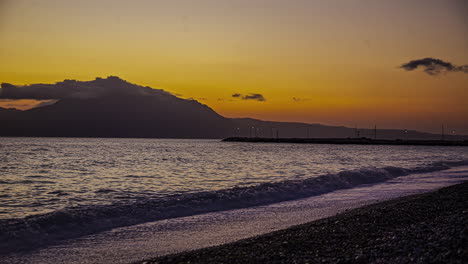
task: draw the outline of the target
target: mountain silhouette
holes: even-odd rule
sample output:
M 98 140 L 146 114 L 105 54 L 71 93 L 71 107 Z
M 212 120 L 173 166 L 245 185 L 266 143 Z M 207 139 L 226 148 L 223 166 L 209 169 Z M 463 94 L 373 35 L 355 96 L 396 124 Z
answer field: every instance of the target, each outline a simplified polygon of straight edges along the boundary
M 59 101 L 53 104 L 24 111 L 0 108 L 0 136 L 80 137 L 166 138 L 223 138 L 231 136 L 272 137 L 294 137 L 298 138 L 309 137 L 354 137 L 356 132 L 352 128 L 299 123 L 265 121 L 248 118 L 224 118 L 209 107 L 194 100 L 181 99 L 165 91 L 133 84 L 114 76 L 84 82 L 68 80 L 54 84 L 36 84 L 25 86 L 17 86 L 10 84 L 2 84 L 0 99 L 54 99 Z M 413 131 L 393 130 L 378 130 L 378 138 L 394 139 L 398 138 L 429 139 L 440 139 L 440 135 Z M 360 136 L 373 137 L 374 130 L 369 129 L 360 131 Z
M 40 84 L 24 87 L 25 91 L 16 91 L 24 88 L 7 85 L 1 96 L 18 99 L 24 98 L 41 99 L 60 99 L 55 104 L 23 111 L 3 110 L 0 115 L 1 121 L 4 127 L 0 132 L 0 135 L 9 136 L 55 136 L 78 137 L 134 137 L 213 138 L 222 136 L 224 129 L 228 129 L 230 120 L 221 116 L 205 105 L 193 100 L 187 100 L 181 99 L 165 91 L 134 85 L 115 77 L 104 79 L 99 78 L 89 82 L 64 81 L 53 85 L 44 85 Z M 40 94 L 41 89 L 46 90 Z

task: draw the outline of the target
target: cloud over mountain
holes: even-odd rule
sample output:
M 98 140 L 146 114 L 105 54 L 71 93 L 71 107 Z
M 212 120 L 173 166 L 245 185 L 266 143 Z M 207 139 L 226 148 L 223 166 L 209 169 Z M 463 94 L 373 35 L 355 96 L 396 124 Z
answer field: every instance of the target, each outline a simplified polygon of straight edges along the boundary
M 0 91 L 0 99 L 34 99 L 38 100 L 57 99 L 89 99 L 107 97 L 147 96 L 172 96 L 171 94 L 162 90 L 154 89 L 149 87 L 145 87 L 129 83 L 115 76 L 110 76 L 105 79 L 101 78 L 96 78 L 95 80 L 82 82 L 73 80 L 66 80 L 53 84 L 37 84 L 22 86 L 17 86 L 6 83 L 2 83 Z
M 442 60 L 433 58 L 423 58 L 425 59 L 413 60 L 402 65 L 399 67 L 407 71 L 412 71 L 418 68 L 423 68 L 426 73 L 433 76 L 438 75 L 445 72 L 457 72 L 468 73 L 468 65 L 457 66 L 449 62 L 446 62 Z

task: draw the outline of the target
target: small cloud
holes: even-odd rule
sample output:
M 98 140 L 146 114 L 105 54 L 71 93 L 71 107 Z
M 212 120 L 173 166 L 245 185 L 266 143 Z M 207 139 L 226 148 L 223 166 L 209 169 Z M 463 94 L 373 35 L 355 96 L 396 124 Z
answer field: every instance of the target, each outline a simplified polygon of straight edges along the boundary
M 209 100 L 208 99 L 203 97 L 199 97 L 198 100 L 203 101 Z
M 248 94 L 250 95 L 246 95 L 241 98 L 244 100 L 251 100 L 262 101 L 266 101 L 266 100 L 262 94 Z
M 312 99 L 308 98 L 304 98 L 294 97 L 291 99 L 295 102 L 302 102 L 309 101 Z
M 442 60 L 433 58 L 423 58 L 425 59 L 413 60 L 402 65 L 399 67 L 407 71 L 412 71 L 420 67 L 424 69 L 424 72 L 430 75 L 435 76 L 445 72 L 457 72 L 468 73 L 468 65 L 457 66 L 449 62 L 446 62 Z
M 266 101 L 265 97 L 261 94 L 254 93 L 250 93 L 246 95 L 242 95 L 242 94 L 237 93 L 232 95 L 233 98 L 239 98 L 243 100 L 252 100 L 259 101 L 263 102 Z

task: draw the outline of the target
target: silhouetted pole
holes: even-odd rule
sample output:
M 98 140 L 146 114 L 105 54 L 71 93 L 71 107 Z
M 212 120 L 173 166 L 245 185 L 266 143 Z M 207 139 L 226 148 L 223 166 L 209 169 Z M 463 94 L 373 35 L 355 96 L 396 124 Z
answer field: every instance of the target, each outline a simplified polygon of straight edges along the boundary
M 445 129 L 443 124 L 442 126 L 442 141 L 446 140 L 445 139 Z
M 377 127 L 375 124 L 374 129 L 374 138 L 376 141 L 377 137 Z

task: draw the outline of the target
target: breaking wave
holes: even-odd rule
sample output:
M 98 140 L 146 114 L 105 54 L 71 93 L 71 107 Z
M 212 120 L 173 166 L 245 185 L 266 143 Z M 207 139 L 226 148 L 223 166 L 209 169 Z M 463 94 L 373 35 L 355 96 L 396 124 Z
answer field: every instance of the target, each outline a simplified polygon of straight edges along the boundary
M 203 213 L 263 205 L 313 196 L 341 189 L 351 188 L 364 184 L 372 184 L 386 181 L 396 177 L 417 173 L 424 173 L 442 170 L 457 166 L 468 165 L 468 160 L 456 162 L 437 162 L 427 166 L 412 168 L 389 167 L 377 168 L 365 168 L 357 170 L 345 171 L 302 180 L 289 180 L 280 182 L 266 183 L 249 187 L 237 187 L 223 190 L 174 195 L 161 198 L 146 198 L 128 203 L 120 202 L 109 205 L 68 207 L 57 211 L 41 215 L 30 216 L 25 218 L 0 220 L 0 254 L 4 254 L 14 251 L 31 249 L 52 244 L 60 240 L 79 237 L 115 228 L 164 219 L 186 216 Z

